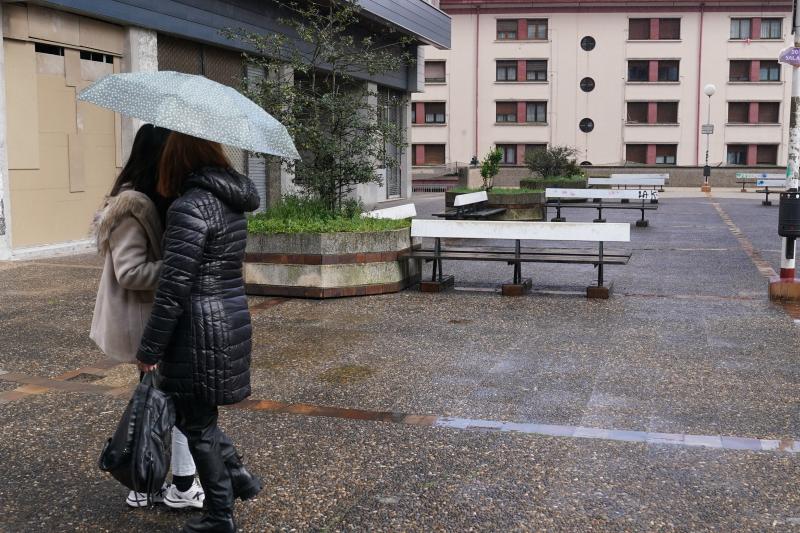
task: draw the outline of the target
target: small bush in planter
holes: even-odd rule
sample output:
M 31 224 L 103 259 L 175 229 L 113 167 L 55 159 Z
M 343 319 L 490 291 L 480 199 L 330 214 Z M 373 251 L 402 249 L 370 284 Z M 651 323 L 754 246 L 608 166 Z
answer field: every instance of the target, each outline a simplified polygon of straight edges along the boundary
M 483 182 L 483 190 L 490 191 L 493 186 L 493 178 L 499 173 L 500 167 L 500 163 L 503 157 L 503 153 L 501 149 L 497 148 L 488 153 L 482 162 L 480 171 Z
M 543 149 L 532 151 L 526 154 L 525 161 L 527 166 L 534 174 L 538 174 L 541 178 L 582 176 L 582 172 L 577 163 L 575 157 L 577 153 L 576 149 L 566 146 L 554 146 Z

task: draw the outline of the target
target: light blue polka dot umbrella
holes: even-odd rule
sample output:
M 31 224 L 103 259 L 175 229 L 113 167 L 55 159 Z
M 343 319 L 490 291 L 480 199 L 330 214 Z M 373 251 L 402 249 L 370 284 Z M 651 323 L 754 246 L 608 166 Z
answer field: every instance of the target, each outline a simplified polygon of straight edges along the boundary
M 78 99 L 175 131 L 251 151 L 294 159 L 300 159 L 292 138 L 282 124 L 256 104 L 234 89 L 200 76 L 168 71 L 112 74 L 104 77 L 79 93 Z

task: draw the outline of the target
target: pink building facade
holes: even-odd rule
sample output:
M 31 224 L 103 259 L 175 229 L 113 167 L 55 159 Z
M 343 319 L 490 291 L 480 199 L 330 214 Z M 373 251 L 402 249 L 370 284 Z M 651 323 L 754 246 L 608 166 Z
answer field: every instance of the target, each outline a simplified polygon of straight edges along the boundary
M 506 165 L 523 165 L 526 152 L 547 145 L 567 145 L 577 148 L 579 162 L 595 165 L 625 164 L 695 166 L 705 163 L 706 140 L 700 132 L 710 108 L 715 131 L 710 137 L 709 158 L 710 165 L 785 165 L 792 68 L 776 63 L 780 50 L 791 44 L 791 1 L 724 0 L 709 2 L 646 0 L 441 0 L 440 7 L 452 17 L 452 50 L 425 49 L 425 91 L 412 97 L 412 162 L 416 167 L 467 162 L 496 146 L 502 148 Z M 707 83 L 717 87 L 711 99 L 702 92 Z

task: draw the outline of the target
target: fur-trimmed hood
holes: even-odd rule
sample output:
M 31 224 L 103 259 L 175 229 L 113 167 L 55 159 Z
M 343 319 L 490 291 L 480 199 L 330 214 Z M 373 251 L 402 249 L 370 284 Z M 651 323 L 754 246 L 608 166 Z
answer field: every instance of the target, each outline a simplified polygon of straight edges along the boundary
M 118 195 L 108 198 L 104 207 L 98 214 L 93 225 L 93 232 L 96 238 L 97 250 L 101 255 L 105 255 L 108 251 L 110 235 L 113 230 L 122 219 L 128 216 L 134 217 L 144 229 L 153 248 L 152 252 L 156 260 L 161 259 L 161 244 L 163 232 L 163 227 L 154 203 L 146 194 L 132 190 L 123 190 Z

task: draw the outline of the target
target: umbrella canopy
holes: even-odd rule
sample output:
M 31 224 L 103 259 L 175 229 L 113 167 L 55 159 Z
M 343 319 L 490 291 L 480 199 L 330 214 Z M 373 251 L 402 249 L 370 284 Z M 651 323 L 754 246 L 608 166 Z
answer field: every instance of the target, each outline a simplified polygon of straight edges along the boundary
M 255 152 L 295 159 L 301 159 L 292 139 L 283 125 L 253 102 L 234 89 L 200 76 L 167 71 L 112 74 L 107 75 L 79 93 L 78 99 L 178 132 Z

